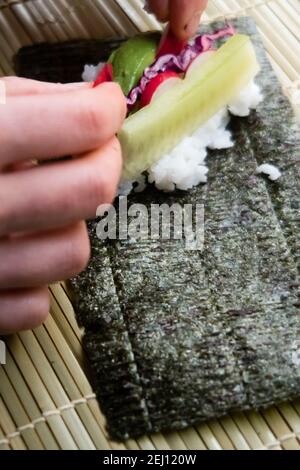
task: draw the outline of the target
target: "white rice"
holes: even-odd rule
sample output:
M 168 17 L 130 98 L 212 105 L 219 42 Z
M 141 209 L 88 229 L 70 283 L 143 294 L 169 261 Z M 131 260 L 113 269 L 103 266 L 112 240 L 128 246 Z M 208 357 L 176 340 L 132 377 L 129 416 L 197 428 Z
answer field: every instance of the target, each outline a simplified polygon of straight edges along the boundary
M 184 138 L 179 145 L 175 147 L 172 151 L 151 167 L 148 172 L 149 174 L 148 179 L 150 183 L 154 183 L 157 188 L 164 191 L 174 191 L 176 188 L 182 190 L 187 190 L 202 183 L 206 183 L 207 179 L 208 169 L 206 165 L 207 149 L 222 148 L 228 148 L 234 146 L 230 132 L 225 128 L 229 121 L 229 116 L 227 110 L 223 109 L 207 122 L 204 126 L 200 128 L 191 136 Z
M 105 65 L 105 63 L 101 62 L 96 66 L 94 65 L 85 65 L 84 70 L 82 74 L 82 77 L 83 81 L 87 82 L 91 82 L 95 81 L 98 76 L 99 73 Z
M 225 108 L 220 111 L 208 121 L 193 134 L 185 138 L 170 152 L 164 156 L 156 163 L 149 168 L 147 174 L 149 183 L 153 183 L 159 190 L 170 192 L 176 189 L 183 190 L 188 190 L 202 183 L 207 183 L 208 170 L 206 159 L 208 153 L 208 149 L 227 149 L 234 146 L 231 133 L 227 130 L 227 126 L 230 120 L 230 113 L 237 116 L 245 117 L 262 102 L 263 97 L 257 84 L 252 80 L 247 87 Z M 137 192 L 143 191 L 146 186 L 146 176 L 142 175 L 134 181 L 122 181 L 119 190 L 119 195 L 127 196 L 133 189 Z M 86 65 L 82 77 L 86 81 L 94 81 L 104 64 L 100 63 L 98 66 Z M 270 178 L 275 176 L 272 172 Z
M 271 164 L 266 163 L 259 166 L 256 170 L 257 174 L 266 174 L 271 181 L 277 181 L 282 175 L 281 171 L 275 166 Z
M 207 183 L 208 171 L 206 160 L 208 153 L 208 149 L 227 149 L 233 147 L 234 144 L 231 133 L 227 128 L 230 118 L 229 110 L 231 114 L 238 116 L 244 117 L 249 115 L 252 109 L 256 109 L 263 99 L 263 97 L 258 86 L 252 81 L 228 107 L 223 109 L 214 116 L 203 126 L 198 129 L 194 134 L 183 139 L 179 145 L 149 168 L 148 172 L 148 179 L 149 183 L 154 183 L 157 189 L 168 192 L 174 191 L 175 189 L 184 190 L 188 190 L 202 183 Z M 121 184 L 119 194 L 123 195 L 124 182 Z M 134 186 L 134 182 L 127 182 L 127 189 Z
M 247 87 L 243 89 L 239 96 L 232 102 L 229 104 L 228 108 L 231 114 L 242 117 L 245 117 L 249 115 L 251 110 L 256 109 L 263 99 L 259 86 L 252 80 Z

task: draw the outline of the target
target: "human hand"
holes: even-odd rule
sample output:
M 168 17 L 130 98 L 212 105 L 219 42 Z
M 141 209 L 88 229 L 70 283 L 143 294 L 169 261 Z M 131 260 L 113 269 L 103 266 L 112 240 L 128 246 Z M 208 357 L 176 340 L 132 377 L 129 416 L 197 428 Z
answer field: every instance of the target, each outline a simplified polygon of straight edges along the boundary
M 147 5 L 149 10 L 155 14 L 159 20 L 163 22 L 170 21 L 171 28 L 173 32 L 178 38 L 183 40 L 188 39 L 196 33 L 200 22 L 201 16 L 207 5 L 208 0 L 148 0 Z
M 118 85 L 111 83 L 92 89 L 90 84 L 56 85 L 9 77 L 3 79 L 7 93 L 7 105 L 0 105 L 0 334 L 6 334 L 36 326 L 44 320 L 49 310 L 47 284 L 71 277 L 84 269 L 89 259 L 90 246 L 84 219 L 95 217 L 97 207 L 103 203 L 111 203 L 114 198 L 121 172 L 122 163 L 120 145 L 115 136 L 121 126 L 126 114 L 126 105 L 124 97 Z M 77 156 L 71 160 L 61 161 L 54 160 L 67 155 Z M 32 160 L 48 161 L 39 166 L 33 165 Z

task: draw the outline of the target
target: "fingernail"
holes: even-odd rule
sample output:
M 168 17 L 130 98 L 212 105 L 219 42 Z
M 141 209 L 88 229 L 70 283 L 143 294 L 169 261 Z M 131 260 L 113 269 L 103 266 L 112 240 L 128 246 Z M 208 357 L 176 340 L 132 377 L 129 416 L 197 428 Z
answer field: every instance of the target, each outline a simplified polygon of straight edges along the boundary
M 185 28 L 184 28 L 186 33 L 190 36 L 194 35 L 196 32 L 199 26 L 201 17 L 201 12 L 198 12 L 194 14 L 190 21 L 186 24 Z
M 67 90 L 77 90 L 81 88 L 85 88 L 93 86 L 91 85 L 93 84 L 86 82 L 75 82 L 77 83 L 72 83 L 64 84 L 64 88 Z

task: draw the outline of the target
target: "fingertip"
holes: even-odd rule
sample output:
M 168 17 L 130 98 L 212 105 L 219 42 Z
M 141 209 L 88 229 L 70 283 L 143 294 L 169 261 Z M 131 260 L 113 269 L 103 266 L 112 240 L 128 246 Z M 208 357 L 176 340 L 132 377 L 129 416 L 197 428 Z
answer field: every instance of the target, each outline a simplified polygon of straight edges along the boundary
M 117 100 L 118 104 L 117 104 L 121 114 L 121 119 L 124 120 L 127 114 L 127 105 L 126 98 L 123 92 L 121 87 L 118 83 L 114 82 L 106 82 L 93 89 L 97 91 L 102 94 L 104 93 L 110 95 L 108 96 L 113 96 L 114 99 Z
M 67 253 L 67 258 L 65 262 L 65 268 L 64 279 L 68 279 L 78 275 L 80 273 L 85 270 L 89 262 L 91 254 L 91 247 L 89 238 L 85 222 L 80 222 L 70 228 L 68 236 L 68 243 L 62 255 L 63 257 Z
M 50 306 L 50 302 L 49 291 L 47 287 L 41 287 L 43 288 L 36 289 L 34 299 L 29 304 L 28 308 L 30 309 L 29 312 L 28 319 L 23 326 L 22 329 L 35 328 L 39 326 L 46 321 L 49 314 Z
M 91 89 L 93 85 L 91 82 L 75 82 L 77 83 L 72 83 L 63 84 L 61 85 L 59 84 L 57 85 L 63 87 L 63 90 L 66 91 L 77 91 Z
M 35 328 L 41 325 L 46 319 L 49 313 L 50 305 L 49 293 L 47 287 L 41 287 L 41 288 L 3 292 L 0 295 L 0 304 L 1 308 L 0 315 L 0 334 L 5 335 L 9 335 L 19 331 L 23 331 Z
M 118 96 L 118 98 L 123 99 L 125 99 L 125 97 L 122 90 L 120 85 L 116 82 L 112 81 L 113 82 L 105 82 L 99 85 L 92 90 L 94 90 L 102 93 L 104 92 L 113 94 Z
M 191 37 L 193 36 L 197 33 L 200 23 L 202 15 L 202 13 L 198 12 L 193 16 L 193 17 L 190 22 L 186 25 L 185 26 L 184 31 L 189 39 Z
M 178 25 L 173 25 L 175 24 L 171 23 L 170 27 L 172 31 L 176 38 L 180 40 L 181 41 L 185 41 L 189 39 L 189 36 L 186 30 L 182 27 L 178 27 Z
M 114 200 L 116 196 L 117 190 L 121 177 L 123 162 L 121 150 L 121 146 L 117 138 L 113 137 L 99 148 L 86 154 L 84 159 L 79 160 L 78 164 L 83 166 L 86 169 L 82 172 L 85 176 L 81 184 L 85 194 L 86 208 L 85 219 L 94 218 L 99 205 L 106 204 L 111 204 Z
M 174 34 L 181 40 L 187 40 L 194 36 L 199 26 L 201 18 L 207 4 L 207 0 L 173 0 L 170 4 L 170 15 L 171 27 Z
M 113 194 L 116 190 L 121 177 L 123 163 L 122 150 L 120 142 L 116 136 L 113 136 L 101 149 L 94 151 L 94 156 L 99 162 L 99 157 L 102 162 L 104 158 L 105 164 L 106 174 L 105 179 L 112 184 L 113 188 Z M 109 202 L 116 197 L 114 193 L 113 198 L 109 197 L 105 202 Z
M 191 37 L 195 36 L 198 30 L 200 24 L 202 13 L 197 12 L 192 18 L 192 19 L 184 23 L 172 22 L 171 23 L 171 27 L 172 31 L 176 37 L 180 40 L 186 41 L 190 39 Z
M 79 104 L 74 115 L 76 120 L 76 125 L 75 129 L 80 129 L 84 142 L 89 142 L 84 149 L 82 145 L 82 151 L 75 152 L 77 155 L 93 149 L 98 149 L 114 135 L 120 131 L 127 113 L 127 104 L 122 91 L 119 85 L 115 83 L 104 83 L 95 88 L 86 91 L 81 95 L 77 95 L 77 103 L 79 99 Z

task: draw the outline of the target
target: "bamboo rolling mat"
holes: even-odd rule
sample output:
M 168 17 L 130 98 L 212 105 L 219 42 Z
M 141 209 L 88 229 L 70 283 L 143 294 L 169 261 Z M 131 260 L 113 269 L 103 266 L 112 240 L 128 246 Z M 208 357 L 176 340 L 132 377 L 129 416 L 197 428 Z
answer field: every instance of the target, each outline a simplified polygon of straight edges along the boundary
M 279 405 L 263 412 L 252 412 L 233 414 L 222 419 L 211 421 L 183 431 L 152 435 L 120 444 L 110 441 L 105 430 L 105 421 L 100 411 L 87 377 L 87 364 L 81 344 L 82 333 L 76 323 L 70 297 L 64 283 L 51 286 L 51 314 L 43 326 L 31 332 L 25 332 L 7 339 L 7 364 L 0 367 L 0 449 L 136 449 L 157 450 L 234 449 L 244 450 L 255 449 L 300 449 L 300 400 Z M 60 41 L 77 38 L 106 37 L 128 34 L 160 27 L 157 21 L 143 12 L 141 0 L 26 0 L 0 0 L 0 76 L 13 74 L 12 56 L 21 46 L 43 41 Z M 211 0 L 203 21 L 245 14 L 251 15 L 257 23 L 271 61 L 281 81 L 285 91 L 300 117 L 300 0 Z

